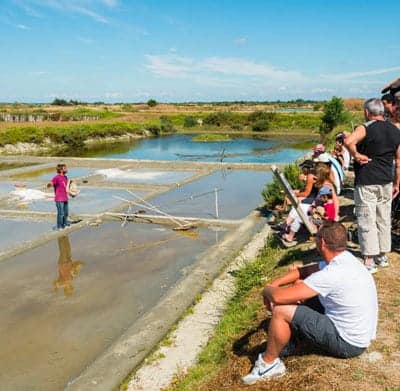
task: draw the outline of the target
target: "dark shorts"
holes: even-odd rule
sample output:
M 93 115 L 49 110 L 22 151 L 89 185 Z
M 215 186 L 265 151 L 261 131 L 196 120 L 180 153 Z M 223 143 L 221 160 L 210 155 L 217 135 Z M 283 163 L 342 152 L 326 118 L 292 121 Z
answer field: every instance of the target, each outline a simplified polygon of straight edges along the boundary
M 325 315 L 305 305 L 298 305 L 291 323 L 292 336 L 295 340 L 304 341 L 321 350 L 328 355 L 341 358 L 348 358 L 360 355 L 364 350 L 366 349 L 354 346 L 342 339 L 332 321 Z

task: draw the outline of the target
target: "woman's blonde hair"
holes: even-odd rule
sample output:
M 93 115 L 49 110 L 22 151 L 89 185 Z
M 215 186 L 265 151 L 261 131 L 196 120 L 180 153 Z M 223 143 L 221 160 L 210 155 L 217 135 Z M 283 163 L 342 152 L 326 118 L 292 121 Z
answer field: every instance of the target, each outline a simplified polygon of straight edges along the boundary
M 331 171 L 329 166 L 324 163 L 317 163 L 316 168 L 316 187 L 319 188 L 323 186 L 324 182 L 329 181 L 331 184 L 330 173 Z

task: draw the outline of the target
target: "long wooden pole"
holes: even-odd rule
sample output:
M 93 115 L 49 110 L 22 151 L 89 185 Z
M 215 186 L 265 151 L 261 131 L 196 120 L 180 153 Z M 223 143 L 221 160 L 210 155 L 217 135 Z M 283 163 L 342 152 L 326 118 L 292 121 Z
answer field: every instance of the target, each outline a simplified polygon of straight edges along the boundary
M 295 195 L 291 186 L 285 177 L 274 164 L 271 169 L 279 183 L 281 185 L 296 211 L 303 222 L 308 231 L 313 235 L 317 232 L 316 228 L 312 225 L 311 225 L 309 220 L 302 210 L 298 201 Z

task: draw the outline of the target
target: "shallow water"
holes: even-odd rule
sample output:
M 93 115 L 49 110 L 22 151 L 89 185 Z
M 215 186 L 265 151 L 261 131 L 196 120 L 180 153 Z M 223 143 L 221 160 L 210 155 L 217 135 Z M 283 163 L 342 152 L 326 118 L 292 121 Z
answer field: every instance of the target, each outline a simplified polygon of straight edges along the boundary
M 35 171 L 31 171 L 26 173 L 21 173 L 13 176 L 12 178 L 17 179 L 30 179 L 42 181 L 50 181 L 56 174 L 55 169 L 50 167 L 50 168 L 43 169 Z M 79 177 L 84 177 L 88 176 L 94 172 L 94 169 L 84 168 L 80 168 L 72 167 L 68 169 L 67 176 L 72 179 Z
M 100 213 L 123 204 L 125 202 L 115 197 L 121 197 L 125 199 L 132 199 L 132 196 L 126 190 L 112 189 L 90 188 L 84 188 L 80 187 L 80 192 L 77 197 L 69 199 L 69 214 L 87 214 Z M 28 203 L 9 203 L 8 209 L 17 206 L 19 207 L 16 209 L 22 209 L 30 211 L 51 212 L 55 212 L 56 210 L 55 204 L 52 196 L 44 200 L 34 200 Z M 140 192 L 135 192 L 140 196 L 142 196 L 146 193 Z
M 189 236 L 157 225 L 137 224 L 130 223 L 123 229 L 119 223 L 107 222 L 99 228 L 87 228 L 0 263 L 0 293 L 3 303 L 7 303 L 0 313 L 0 360 L 1 364 L 0 379 L 1 390 L 52 390 L 63 389 L 67 382 L 74 378 L 145 312 L 152 308 L 168 290 L 201 256 L 216 240 L 216 233 L 221 239 L 224 233 L 199 228 L 197 237 Z
M 272 176 L 270 172 L 238 170 L 224 170 L 212 174 L 202 178 L 194 182 L 189 183 L 149 200 L 151 204 L 159 206 L 161 210 L 170 214 L 180 216 L 191 216 L 207 218 L 216 218 L 215 195 L 215 189 L 217 189 L 218 207 L 218 212 L 219 218 L 226 219 L 236 219 L 245 217 L 262 202 L 261 191 L 266 183 L 270 181 Z
M 33 239 L 41 234 L 50 230 L 54 224 L 50 222 L 46 221 L 25 220 L 14 218 L 6 218 L 2 217 L 0 220 L 0 253 L 22 242 L 28 241 Z
M 126 159 L 163 160 L 171 161 L 175 160 L 186 161 L 205 161 L 216 162 L 220 161 L 229 162 L 251 162 L 260 163 L 283 162 L 290 162 L 304 155 L 304 149 L 290 148 L 291 140 L 280 138 L 261 139 L 251 138 L 234 138 L 230 141 L 218 142 L 192 142 L 193 135 L 173 135 L 136 140 L 130 145 L 125 143 L 125 148 L 129 148 L 128 151 L 117 153 L 110 152 L 106 149 L 102 151 L 100 150 L 95 153 L 97 157 Z

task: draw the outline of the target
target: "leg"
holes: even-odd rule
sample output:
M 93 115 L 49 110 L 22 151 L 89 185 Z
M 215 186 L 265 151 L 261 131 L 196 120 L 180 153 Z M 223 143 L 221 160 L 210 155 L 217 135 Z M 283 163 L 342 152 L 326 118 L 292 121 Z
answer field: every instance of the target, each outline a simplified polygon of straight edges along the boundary
M 355 209 L 355 213 L 357 217 L 358 231 L 358 236 L 362 254 L 367 258 L 367 262 L 372 261 L 373 257 L 379 254 L 378 233 L 376 221 L 376 205 L 377 201 L 376 192 L 376 186 L 356 186 L 354 193 Z
M 388 184 L 383 186 L 382 185 L 381 194 L 378 200 L 377 207 L 377 211 L 376 222 L 378 234 L 379 245 L 380 255 L 384 255 L 386 253 L 391 251 L 391 212 L 392 190 L 392 184 Z
M 262 359 L 267 363 L 272 363 L 275 359 L 279 357 L 279 354 L 284 347 L 289 341 L 291 337 L 291 333 L 290 324 L 296 310 L 297 306 L 293 305 L 280 305 L 273 308 L 272 318 L 269 326 L 268 335 L 268 342 L 266 351 Z
M 59 229 L 63 228 L 63 204 L 64 203 L 56 201 L 57 215 L 57 228 Z
M 68 222 L 69 208 L 68 201 L 64 202 L 64 227 L 70 225 L 69 220 Z

